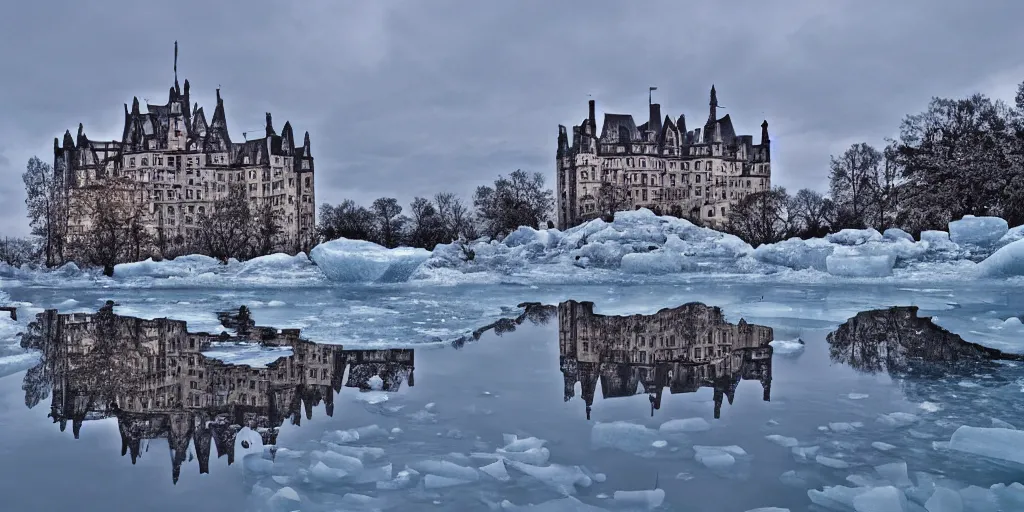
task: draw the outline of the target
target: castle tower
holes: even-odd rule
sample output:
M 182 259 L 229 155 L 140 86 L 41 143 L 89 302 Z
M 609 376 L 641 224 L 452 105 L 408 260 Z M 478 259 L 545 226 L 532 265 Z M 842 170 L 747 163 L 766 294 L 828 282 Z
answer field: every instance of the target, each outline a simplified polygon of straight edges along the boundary
M 711 123 L 717 120 L 717 112 L 718 102 L 716 90 L 713 84 L 710 93 L 710 98 L 709 107 L 710 105 L 708 122 Z

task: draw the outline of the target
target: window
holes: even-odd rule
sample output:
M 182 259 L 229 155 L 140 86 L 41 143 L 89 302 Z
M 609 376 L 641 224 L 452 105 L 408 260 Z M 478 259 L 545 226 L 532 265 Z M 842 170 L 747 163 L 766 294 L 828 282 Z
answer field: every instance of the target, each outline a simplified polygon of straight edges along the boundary
M 129 159 L 129 167 L 134 168 L 135 166 L 135 158 L 133 157 Z
M 311 187 L 311 178 L 307 176 L 305 179 L 305 181 L 304 186 L 307 188 Z
M 586 171 L 582 171 L 581 174 L 581 179 L 583 180 L 587 180 L 588 178 L 588 172 Z
M 697 170 L 701 170 L 701 163 L 702 162 L 698 161 L 694 163 L 694 169 Z
M 710 217 L 714 217 L 714 210 L 709 208 L 707 216 Z
M 751 187 L 751 181 L 749 180 L 747 180 L 746 185 L 748 188 Z
M 148 164 L 148 158 L 144 157 L 141 160 L 141 165 L 143 166 L 147 166 Z
M 701 175 L 695 175 L 695 183 L 701 183 Z
M 720 210 L 721 216 L 726 216 L 726 211 L 725 207 L 721 207 Z

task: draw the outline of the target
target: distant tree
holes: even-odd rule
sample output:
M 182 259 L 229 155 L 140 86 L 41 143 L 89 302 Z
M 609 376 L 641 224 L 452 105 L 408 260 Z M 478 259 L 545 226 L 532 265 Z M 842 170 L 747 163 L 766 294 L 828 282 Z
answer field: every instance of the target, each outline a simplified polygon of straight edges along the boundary
M 610 222 L 613 219 L 616 212 L 630 209 L 630 191 L 628 183 L 616 183 L 607 181 L 602 183 L 598 189 L 597 196 L 597 205 L 603 219 Z M 681 207 L 679 212 L 681 217 Z
M 727 227 L 727 231 L 739 237 L 754 246 L 782 241 L 791 236 L 793 231 L 788 210 L 791 201 L 785 189 L 781 187 L 776 187 L 769 191 L 753 193 L 745 196 L 730 212 Z
M 800 190 L 790 198 L 789 209 L 789 216 L 793 227 L 801 237 L 820 237 L 827 234 L 834 220 L 835 212 L 835 207 L 832 200 L 815 191 L 806 188 Z
M 56 173 L 50 165 L 42 161 L 37 157 L 31 157 L 28 162 L 23 178 L 27 193 L 26 202 L 32 235 L 39 239 L 44 258 L 44 262 L 47 267 L 52 267 L 63 263 L 67 231 L 67 209 L 63 177 Z
M 832 198 L 837 210 L 836 228 L 864 228 L 870 223 L 869 212 L 876 199 L 876 188 L 882 160 L 882 154 L 867 143 L 852 144 L 840 157 L 831 157 L 830 185 Z
M 1018 208 L 1014 191 L 1019 191 L 1024 181 L 1024 171 L 1020 163 L 1019 137 L 1012 122 L 1013 111 L 1001 101 L 993 101 L 979 93 L 968 98 L 958 100 L 934 98 L 924 112 L 907 116 L 902 123 L 899 140 L 894 149 L 905 185 L 901 197 L 903 225 L 912 231 L 927 229 L 945 229 L 946 223 L 968 214 L 1014 216 Z M 1011 224 L 1024 220 L 1010 218 Z
M 433 200 L 442 224 L 442 243 L 447 243 L 457 240 L 475 240 L 479 235 L 469 208 L 454 193 L 438 193 Z
M 253 219 L 254 224 L 253 231 L 253 250 L 252 252 L 254 256 L 262 256 L 274 253 L 277 248 L 277 239 L 283 231 L 281 223 L 281 215 L 279 211 L 274 209 L 272 204 L 269 200 L 265 200 L 255 208 Z
M 17 267 L 23 264 L 32 262 L 36 260 L 36 249 L 35 245 L 31 240 L 24 238 L 16 238 L 4 237 L 0 242 L 0 261 L 13 267 Z
M 375 219 L 376 225 L 377 243 L 389 248 L 393 248 L 399 245 L 403 226 L 405 222 L 406 218 L 401 216 L 402 208 L 396 198 L 377 198 L 373 203 L 371 209 Z
M 410 206 L 410 217 L 407 236 L 409 245 L 432 250 L 437 244 L 442 242 L 445 237 L 443 222 L 435 207 L 431 201 L 421 197 L 415 197 Z
M 503 237 L 523 225 L 538 229 L 547 218 L 554 205 L 554 195 L 552 190 L 544 188 L 544 176 L 540 173 L 528 174 L 520 169 L 510 173 L 508 179 L 500 175 L 494 183 L 494 187 L 482 186 L 477 188 L 474 198 L 474 204 L 486 235 L 493 237 Z
M 358 240 L 374 240 L 374 228 L 375 218 L 372 212 L 349 199 L 345 199 L 337 205 L 322 204 L 320 210 L 320 222 L 317 228 L 317 234 L 320 241 L 328 241 L 343 238 Z
M 254 238 L 252 216 L 247 192 L 243 184 L 231 184 L 227 196 L 215 200 L 211 207 L 211 211 L 198 215 L 199 228 L 197 240 L 198 246 L 202 252 L 226 264 L 230 258 L 245 258 Z

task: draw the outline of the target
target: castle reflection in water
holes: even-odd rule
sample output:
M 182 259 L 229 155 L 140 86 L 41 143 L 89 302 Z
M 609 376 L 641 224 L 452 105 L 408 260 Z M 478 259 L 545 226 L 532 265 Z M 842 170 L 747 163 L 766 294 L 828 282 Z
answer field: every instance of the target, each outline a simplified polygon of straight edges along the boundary
M 130 454 L 133 464 L 141 453 L 143 440 L 167 438 L 175 483 L 192 445 L 202 473 L 208 473 L 211 445 L 232 464 L 237 433 L 246 426 L 259 434 L 265 444 L 273 444 L 285 419 L 299 426 L 303 409 L 307 419 L 312 419 L 312 408 L 324 403 L 327 415 L 332 417 L 334 395 L 343 386 L 369 389 L 372 377 L 379 377 L 384 390 L 397 391 L 403 383 L 413 386 L 414 353 L 411 349 L 369 350 L 345 350 L 339 345 L 323 345 L 302 340 L 297 329 L 280 330 L 253 325 L 245 307 L 236 314 L 221 314 L 223 325 L 236 329 L 238 336 L 188 332 L 186 322 L 164 319 L 147 320 L 115 314 L 110 302 L 96 313 L 59 314 L 55 309 L 40 313 L 22 337 L 22 346 L 42 351 L 41 363 L 27 372 L 24 381 L 27 407 L 33 407 L 50 396 L 50 416 L 63 432 L 70 420 L 75 438 L 86 421 L 116 417 L 122 440 L 122 455 Z M 220 342 L 256 341 L 266 346 L 291 347 L 292 354 L 262 367 L 226 364 L 201 354 Z
M 660 408 L 665 387 L 673 394 L 694 392 L 703 387 L 713 388 L 714 417 L 719 419 L 724 398 L 732 404 L 740 380 L 758 380 L 763 388 L 763 400 L 770 401 L 773 330 L 769 327 L 750 324 L 741 319 L 737 324 L 727 323 L 720 308 L 693 302 L 670 309 L 663 309 L 652 315 L 610 316 L 594 314 L 594 303 L 569 301 L 558 305 L 560 365 L 564 378 L 564 400 L 570 402 L 578 382 L 589 420 L 598 384 L 604 399 L 647 394 L 651 404 L 651 413 Z

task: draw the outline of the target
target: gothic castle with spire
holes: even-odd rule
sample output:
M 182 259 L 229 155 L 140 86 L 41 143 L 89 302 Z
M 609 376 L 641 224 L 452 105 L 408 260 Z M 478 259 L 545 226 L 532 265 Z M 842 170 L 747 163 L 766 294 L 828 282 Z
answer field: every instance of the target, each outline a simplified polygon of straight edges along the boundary
M 649 121 L 637 127 L 631 115 L 605 113 L 600 136 L 597 129 L 594 100 L 589 101 L 589 116 L 573 128 L 571 145 L 565 125 L 559 125 L 556 161 L 557 177 L 557 227 L 563 229 L 619 211 L 645 207 L 657 213 L 687 218 L 712 227 L 722 227 L 727 220 L 730 209 L 746 194 L 770 190 L 770 144 L 767 121 L 762 122 L 760 144 L 755 144 L 751 135 L 736 135 L 730 115 L 719 118 L 717 93 L 713 85 L 710 94 L 710 113 L 703 127 L 687 131 L 685 115 L 675 120 L 666 115 L 662 120 L 660 104 L 649 103 Z
M 70 237 L 85 236 L 91 224 L 90 218 L 75 203 L 75 198 L 91 190 L 106 193 L 116 189 L 132 200 L 141 203 L 142 223 L 155 242 L 148 252 L 161 256 L 189 247 L 196 239 L 200 215 L 211 212 L 214 201 L 227 196 L 231 188 L 244 189 L 252 210 L 262 206 L 272 209 L 279 229 L 274 241 L 275 250 L 287 252 L 308 251 L 313 241 L 315 205 L 314 184 L 314 165 L 308 132 L 297 143 L 290 122 L 285 122 L 280 133 L 275 130 L 270 112 L 266 114 L 265 136 L 242 142 L 233 142 L 228 132 L 224 102 L 217 88 L 215 112 L 208 121 L 203 108 L 191 102 L 189 81 L 179 84 L 177 76 L 177 46 L 175 42 L 175 77 L 165 105 L 146 105 L 146 112 L 141 111 L 138 97 L 124 107 L 124 126 L 121 140 L 101 141 L 88 139 L 80 123 L 76 138 L 67 130 L 62 141 L 54 139 L 54 173 L 65 188 L 68 207 L 68 229 Z

